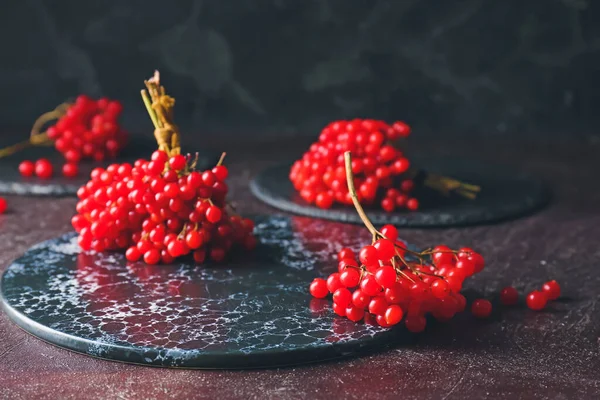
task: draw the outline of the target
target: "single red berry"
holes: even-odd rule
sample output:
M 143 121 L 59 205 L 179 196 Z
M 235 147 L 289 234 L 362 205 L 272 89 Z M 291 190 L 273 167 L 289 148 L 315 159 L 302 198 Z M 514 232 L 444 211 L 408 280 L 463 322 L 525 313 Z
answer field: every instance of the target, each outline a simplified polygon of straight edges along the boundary
M 365 275 L 360 283 L 360 288 L 362 292 L 369 296 L 373 296 L 377 295 L 383 291 L 383 289 L 377 282 L 374 276 L 370 275 Z
M 4 198 L 0 197 L 0 214 L 2 214 L 6 211 L 7 207 L 7 202 Z
M 354 322 L 358 322 L 362 320 L 364 316 L 364 309 L 356 307 L 354 307 L 351 303 L 346 309 L 346 317 L 350 320 Z
M 528 307 L 533 310 L 539 311 L 545 308 L 548 300 L 547 296 L 544 292 L 535 290 L 531 292 L 527 295 L 526 302 Z
M 223 165 L 218 165 L 220 166 L 215 166 L 212 170 L 213 174 L 215 174 L 215 175 L 219 181 L 223 181 L 227 178 L 228 174 L 228 168 Z
M 504 288 L 503 288 L 500 294 L 500 300 L 503 305 L 509 306 L 517 304 L 518 300 L 518 294 L 517 290 L 513 287 L 506 287 Z
M 394 242 L 398 239 L 398 232 L 397 228 L 392 225 L 386 225 L 381 228 L 381 233 L 388 239 Z
M 216 206 L 213 205 L 208 208 L 205 215 L 207 220 L 212 223 L 217 223 L 215 222 L 221 221 L 220 220 L 222 216 L 222 212 L 220 208 Z
M 343 259 L 349 258 L 354 259 L 355 257 L 355 255 L 352 249 L 348 248 L 342 248 L 338 253 L 337 258 L 338 256 L 338 261 L 340 261 Z
M 42 179 L 46 179 L 50 178 L 53 174 L 53 167 L 51 163 L 48 159 L 43 158 L 38 160 L 37 160 L 35 164 L 35 172 L 36 176 Z
M 320 278 L 315 278 L 317 279 L 314 279 L 310 286 L 309 290 L 312 296 L 318 298 L 324 298 L 329 292 L 327 288 L 327 284 L 325 280 Z
M 396 272 L 394 268 L 390 266 L 383 266 L 378 269 L 375 273 L 375 279 L 379 285 L 380 285 L 384 288 L 390 288 L 394 286 L 396 282 Z
M 326 192 L 323 192 L 316 195 L 315 202 L 316 206 L 323 209 L 330 209 L 333 204 L 334 198 L 330 194 Z
M 395 254 L 395 249 L 394 244 L 391 240 L 385 239 L 378 239 L 373 245 L 377 251 L 377 256 L 379 260 L 385 261 L 389 261 Z
M 358 286 L 360 278 L 360 274 L 359 273 L 356 269 L 352 268 L 346 268 L 340 275 L 340 281 L 345 287 L 349 287 L 350 288 Z
M 62 168 L 62 172 L 63 176 L 70 178 L 76 177 L 77 176 L 79 172 L 79 168 L 77 164 L 73 163 L 65 163 Z
M 371 314 L 380 315 L 384 315 L 388 306 L 388 304 L 384 297 L 378 296 L 377 297 L 373 297 L 369 303 L 368 309 Z
M 424 316 L 420 315 L 410 315 L 409 313 L 405 319 L 405 324 L 406 328 L 411 332 L 416 333 L 423 332 L 426 326 L 426 320 Z
M 378 251 L 374 246 L 368 245 L 362 248 L 359 254 L 359 258 L 361 263 L 367 267 L 374 266 L 378 265 Z
M 352 302 L 354 305 L 356 307 L 364 309 L 368 307 L 369 303 L 370 303 L 371 297 L 363 293 L 361 289 L 356 289 L 352 295 Z
M 406 206 L 406 208 L 412 211 L 416 211 L 419 207 L 419 201 L 415 198 L 411 198 L 407 201 Z
M 137 261 L 140 259 L 142 255 L 139 250 L 135 247 L 131 247 L 126 251 L 125 256 L 128 261 L 133 262 Z
M 144 261 L 148 264 L 157 264 L 160 260 L 160 252 L 156 249 L 151 249 L 144 253 Z
M 35 166 L 33 162 L 28 160 L 25 160 L 20 163 L 18 168 L 20 173 L 23 177 L 30 177 L 34 174 L 35 170 Z
M 430 290 L 433 296 L 439 299 L 441 299 L 447 297 L 449 293 L 450 289 L 450 287 L 448 283 L 443 279 L 437 279 L 432 282 L 430 286 Z
M 398 324 L 401 320 L 404 314 L 404 313 L 401 307 L 397 305 L 390 305 L 386 310 L 384 314 L 386 322 L 391 326 L 392 325 Z
M 169 160 L 169 165 L 173 170 L 178 171 L 182 170 L 184 169 L 186 164 L 186 160 L 184 156 L 182 155 L 174 155 L 176 156 L 172 156 Z
M 349 290 L 345 288 L 338 288 L 333 294 L 333 302 L 344 308 L 351 304 L 352 299 L 352 296 Z
M 338 289 L 345 286 L 343 284 L 341 281 L 339 273 L 332 273 L 327 279 L 327 286 L 329 293 L 333 293 Z
M 547 295 L 548 300 L 555 300 L 559 298 L 560 296 L 561 290 L 560 286 L 556 280 L 546 282 L 542 287 L 542 291 Z
M 482 299 L 478 299 L 473 302 L 471 307 L 471 311 L 474 316 L 478 318 L 487 318 L 490 316 L 492 309 L 492 304 L 488 300 Z

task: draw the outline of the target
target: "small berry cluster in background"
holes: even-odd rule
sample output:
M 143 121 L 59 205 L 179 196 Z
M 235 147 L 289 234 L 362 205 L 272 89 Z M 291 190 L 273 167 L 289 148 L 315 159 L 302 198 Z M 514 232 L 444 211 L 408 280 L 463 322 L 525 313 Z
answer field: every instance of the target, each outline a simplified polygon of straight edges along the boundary
M 391 212 L 397 208 L 418 209 L 419 201 L 411 195 L 414 185 L 410 177 L 404 176 L 411 164 L 402 151 L 393 146 L 395 141 L 410 134 L 410 128 L 406 123 L 399 121 L 391 125 L 379 120 L 365 119 L 356 119 L 351 121 L 335 121 L 326 126 L 321 132 L 318 142 L 314 143 L 301 159 L 293 164 L 289 176 L 295 188 L 304 200 L 321 208 L 328 209 L 334 204 L 353 205 L 346 183 L 346 173 L 344 163 L 344 152 L 351 151 L 354 157 L 352 161 L 352 171 L 354 175 L 354 184 L 358 189 L 357 194 L 360 202 L 366 205 L 378 204 L 386 211 Z
M 120 102 L 103 98 L 94 100 L 84 95 L 80 95 L 73 104 L 68 106 L 56 122 L 43 133 L 34 133 L 36 144 L 44 144 L 49 141 L 65 157 L 65 163 L 62 167 L 62 175 L 68 178 L 76 177 L 79 172 L 78 163 L 84 159 L 91 159 L 97 161 L 113 158 L 120 152 L 127 142 L 127 135 L 117 122 L 123 108 Z M 27 159 L 19 164 L 19 173 L 25 177 L 37 176 L 42 179 L 48 179 L 54 175 L 54 169 L 49 160 L 44 158 L 33 162 Z
M 412 168 L 409 160 L 398 146 L 398 140 L 409 136 L 411 129 L 405 122 L 398 121 L 390 125 L 383 121 L 370 119 L 355 119 L 350 121 L 335 121 L 326 126 L 322 131 L 317 142 L 313 143 L 305 154 L 291 166 L 289 178 L 302 199 L 323 209 L 328 209 L 336 204 L 352 205 L 352 200 L 347 187 L 347 177 L 344 162 L 344 153 L 350 151 L 354 157 L 351 164 L 353 184 L 357 189 L 356 194 L 360 203 L 366 206 L 378 207 L 389 213 L 402 209 L 417 211 L 421 205 L 415 195 L 416 182 L 421 186 L 429 188 L 446 195 L 453 193 L 469 199 L 474 199 L 480 190 L 479 186 L 461 182 L 453 178 L 429 173 Z

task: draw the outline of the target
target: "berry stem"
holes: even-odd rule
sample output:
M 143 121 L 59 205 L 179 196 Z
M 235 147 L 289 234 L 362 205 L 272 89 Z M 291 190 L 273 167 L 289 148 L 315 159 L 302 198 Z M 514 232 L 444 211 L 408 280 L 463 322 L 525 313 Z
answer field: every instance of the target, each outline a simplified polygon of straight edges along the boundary
M 220 158 L 217 163 L 216 166 L 218 166 L 222 165 L 226 156 L 226 152 L 223 152 L 220 157 Z
M 157 129 L 161 128 L 155 112 L 152 107 L 152 104 L 147 92 L 146 89 L 142 89 L 144 90 L 141 90 L 141 95 L 146 108 L 149 115 L 155 128 L 156 129 Z
M 32 146 L 52 145 L 52 141 L 48 136 L 46 132 L 40 132 L 43 126 L 49 122 L 58 119 L 63 116 L 70 105 L 71 104 L 66 102 L 57 106 L 54 110 L 44 113 L 37 118 L 32 127 L 30 137 L 28 140 L 20 142 L 4 148 L 0 149 L 0 158 L 5 157 Z
M 371 222 L 367 216 L 358 199 L 356 190 L 354 184 L 354 177 L 352 171 L 352 163 L 351 152 L 347 150 L 344 154 L 345 165 L 347 184 L 350 195 L 355 208 L 361 219 L 373 237 L 373 241 L 377 240 L 377 235 L 381 235 L 376 229 Z

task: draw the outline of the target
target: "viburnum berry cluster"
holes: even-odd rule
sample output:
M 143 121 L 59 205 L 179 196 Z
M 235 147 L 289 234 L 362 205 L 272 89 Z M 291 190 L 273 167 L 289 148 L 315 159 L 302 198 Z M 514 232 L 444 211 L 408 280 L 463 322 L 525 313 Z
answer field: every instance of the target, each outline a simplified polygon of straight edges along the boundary
M 228 174 L 227 168 L 220 164 L 209 170 L 201 172 L 194 170 L 194 161 L 181 155 L 168 156 L 163 150 L 154 152 L 150 161 L 138 160 L 133 166 L 129 164 L 112 164 L 105 169 L 97 168 L 92 171 L 91 180 L 78 191 L 77 215 L 72 218 L 72 225 L 79 234 L 78 243 L 82 249 L 99 251 L 127 249 L 126 258 L 130 261 L 144 260 L 147 264 L 172 263 L 176 258 L 191 254 L 196 263 L 201 263 L 208 259 L 218 262 L 223 261 L 230 250 L 236 245 L 249 250 L 256 246 L 256 240 L 253 235 L 254 224 L 251 220 L 230 214 L 226 209 L 226 196 L 229 188 L 225 182 Z
M 66 161 L 70 163 L 77 163 L 82 159 L 87 158 L 99 161 L 115 157 L 127 142 L 127 133 L 119 126 L 118 119 L 123 110 L 121 102 L 102 97 L 96 101 L 85 95 L 80 95 L 57 122 L 46 130 L 47 137 L 54 142 L 54 147 L 64 156 Z
M 317 142 L 312 144 L 306 153 L 292 165 L 289 177 L 295 188 L 306 202 L 327 210 L 335 204 L 352 205 L 352 199 L 347 187 L 344 159 L 344 153 L 350 151 L 353 155 L 351 168 L 359 202 L 367 206 L 378 205 L 387 212 L 392 212 L 397 209 L 407 209 L 413 211 L 419 209 L 419 201 L 414 195 L 416 173 L 411 167 L 410 161 L 396 143 L 399 139 L 408 137 L 412 129 L 405 123 L 401 121 L 390 124 L 383 121 L 370 119 L 356 119 L 349 121 L 335 121 L 327 125 L 322 131 Z M 428 174 L 423 181 L 424 185 L 445 193 L 454 192 L 472 199 L 480 188 L 446 177 Z
M 91 159 L 98 161 L 113 158 L 120 152 L 127 142 L 127 133 L 119 126 L 118 119 L 123 109 L 119 101 L 111 100 L 105 97 L 95 100 L 85 95 L 79 95 L 73 104 L 64 103 L 60 105 L 54 110 L 41 115 L 33 126 L 30 138 L 26 141 L 0 150 L 0 157 L 12 154 L 28 146 L 52 145 L 65 157 L 65 163 L 62 168 L 62 172 L 65 177 L 76 177 L 79 171 L 78 164 L 83 159 Z M 25 160 L 19 164 L 19 173 L 25 177 L 36 176 L 43 179 L 48 179 L 53 175 L 54 171 L 52 164 L 46 159 L 41 159 L 35 162 Z M 41 132 L 42 126 L 53 120 L 57 120 L 54 124 L 47 128 L 45 132 Z
M 197 155 L 193 157 L 180 154 L 179 133 L 172 121 L 174 99 L 166 95 L 164 89 L 159 83 L 159 77 L 156 73 L 154 78 L 145 82 L 153 99 L 152 103 L 144 90 L 142 94 L 155 128 L 155 134 L 159 143 L 159 149 L 153 153 L 150 160 L 138 160 L 133 164 L 114 164 L 105 169 L 97 168 L 92 171 L 91 180 L 78 190 L 77 214 L 72 219 L 72 225 L 79 234 L 78 242 L 82 249 L 99 251 L 126 249 L 126 257 L 130 262 L 142 259 L 149 264 L 170 263 L 179 257 L 191 255 L 196 263 L 201 263 L 208 259 L 218 262 L 222 261 L 235 246 L 251 250 L 257 245 L 253 233 L 254 225 L 252 221 L 229 213 L 226 202 L 228 169 L 222 164 L 225 153 L 214 168 L 204 171 L 196 171 Z
M 373 320 L 383 327 L 389 327 L 398 324 L 403 318 L 407 329 L 413 332 L 423 331 L 426 325 L 426 314 L 430 313 L 439 320 L 448 320 L 466 307 L 466 299 L 460 292 L 465 279 L 483 270 L 485 263 L 484 258 L 478 253 L 469 248 L 454 250 L 444 246 L 439 246 L 419 252 L 409 250 L 404 243 L 398 240 L 398 231 L 393 225 L 386 225 L 379 231 L 372 224 L 366 215 L 359 201 L 354 184 L 350 152 L 345 152 L 345 159 L 349 194 L 358 213 L 372 236 L 372 243 L 363 247 L 357 255 L 349 248 L 342 249 L 338 254 L 338 271 L 330 275 L 326 280 L 317 277 L 310 285 L 310 292 L 314 297 L 322 298 L 332 294 L 334 312 L 353 321 Z

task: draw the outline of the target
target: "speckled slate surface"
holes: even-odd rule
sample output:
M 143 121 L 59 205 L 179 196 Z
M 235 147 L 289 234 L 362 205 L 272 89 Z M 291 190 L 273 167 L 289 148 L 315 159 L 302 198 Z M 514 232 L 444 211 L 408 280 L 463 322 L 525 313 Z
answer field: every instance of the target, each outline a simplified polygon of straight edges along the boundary
M 255 253 L 243 255 L 223 266 L 208 265 L 203 267 L 188 265 L 151 266 L 140 263 L 127 263 L 121 254 L 80 253 L 73 233 L 37 245 L 9 266 L 2 279 L 3 306 L 10 317 L 27 331 L 52 343 L 98 357 L 158 366 L 204 368 L 246 368 L 298 364 L 334 358 L 355 353 L 408 336 L 404 330 L 387 330 L 367 324 L 356 324 L 334 315 L 326 300 L 311 299 L 306 286 L 312 279 L 338 268 L 334 256 L 341 242 L 328 240 L 333 232 L 345 243 L 357 245 L 362 237 L 358 229 L 345 229 L 341 224 L 284 217 L 258 218 L 257 233 L 261 243 Z
M 438 159 L 416 158 L 414 164 L 430 172 L 440 174 L 481 186 L 482 190 L 476 199 L 471 200 L 455 195 L 447 197 L 424 187 L 417 195 L 421 206 L 418 211 L 412 212 L 403 210 L 390 213 L 375 209 L 366 210 L 369 217 L 377 226 L 388 223 L 404 227 L 443 227 L 485 224 L 518 217 L 532 212 L 546 205 L 550 199 L 550 191 L 542 182 L 530 176 L 511 169 L 495 165 L 480 164 L 456 159 Z M 295 190 L 288 177 L 290 164 L 280 164 L 266 169 L 259 173 L 251 183 L 252 193 L 262 201 L 276 208 L 301 215 L 357 224 L 363 224 L 353 208 L 337 205 L 331 209 L 325 210 L 309 204 L 303 200 Z
M 115 160 L 109 160 L 99 163 L 85 160 L 80 163 L 80 171 L 78 176 L 72 179 L 64 178 L 61 173 L 62 166 L 65 162 L 63 156 L 52 147 L 32 147 L 7 157 L 0 158 L 0 194 L 9 194 L 43 196 L 70 196 L 75 195 L 79 187 L 87 182 L 92 169 L 99 166 L 105 166 L 114 162 L 128 162 L 132 163 L 141 158 L 147 159 L 156 148 L 156 143 L 153 137 L 146 137 L 134 136 Z M 18 164 L 25 159 L 34 161 L 40 158 L 47 158 L 52 162 L 54 169 L 54 176 L 50 179 L 45 180 L 34 177 L 24 178 L 18 173 Z M 203 169 L 217 162 L 219 153 L 200 152 L 198 166 Z M 0 148 L 7 146 L 17 141 L 12 135 L 10 138 L 3 138 Z

